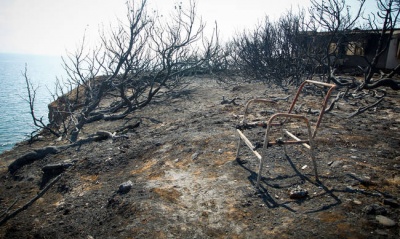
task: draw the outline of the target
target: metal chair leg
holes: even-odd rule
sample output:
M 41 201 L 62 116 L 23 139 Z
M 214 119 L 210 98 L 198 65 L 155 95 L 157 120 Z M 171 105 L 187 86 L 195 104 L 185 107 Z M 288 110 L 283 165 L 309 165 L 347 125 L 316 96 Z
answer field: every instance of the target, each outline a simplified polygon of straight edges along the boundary
M 309 146 L 310 156 L 312 160 L 314 169 L 314 173 L 315 175 L 316 181 L 319 181 L 317 166 L 316 160 L 314 152 L 314 143 L 312 134 L 311 129 L 309 123 L 307 123 L 308 132 L 309 138 Z
M 264 137 L 262 157 L 260 159 L 258 174 L 257 179 L 256 188 L 258 189 L 259 187 L 262 174 L 262 170 L 264 161 L 266 157 L 266 151 L 268 148 L 269 138 L 270 124 L 268 124 L 267 127 L 265 137 Z

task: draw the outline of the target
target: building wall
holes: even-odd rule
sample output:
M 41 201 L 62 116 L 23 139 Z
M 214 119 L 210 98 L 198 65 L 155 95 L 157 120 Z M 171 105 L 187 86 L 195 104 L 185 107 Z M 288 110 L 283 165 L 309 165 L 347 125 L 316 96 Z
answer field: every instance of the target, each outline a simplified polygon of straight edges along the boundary
M 359 51 L 355 54 L 355 51 L 351 51 L 347 50 L 345 55 L 340 56 L 343 60 L 341 66 L 345 68 L 356 68 L 360 66 L 364 67 L 368 66 L 367 61 L 364 59 L 366 58 L 371 62 L 376 53 L 377 46 L 380 36 L 379 34 L 358 34 L 354 35 L 349 35 L 348 38 L 349 42 L 353 41 L 357 42 L 363 42 L 363 50 Z M 400 60 L 397 53 L 400 34 L 396 34 L 394 39 L 391 40 L 389 48 L 379 57 L 376 67 L 380 69 L 392 69 L 400 63 Z
M 331 43 L 331 34 L 327 32 L 314 33 L 310 32 L 303 35 L 300 45 L 307 51 L 311 51 L 308 53 L 325 54 L 320 48 L 325 48 L 329 43 L 330 59 L 338 69 L 354 69 L 360 67 L 368 67 L 368 61 L 372 61 L 376 53 L 381 34 L 375 31 L 366 31 L 359 30 L 349 33 L 344 36 L 339 34 Z M 394 69 L 400 62 L 400 29 L 396 29 L 388 47 L 380 56 L 376 65 L 376 69 Z M 387 33 L 384 37 L 384 41 L 388 40 L 389 35 Z M 301 58 L 302 52 L 297 53 Z
M 393 35 L 393 37 L 390 42 L 390 44 L 388 50 L 388 54 L 387 56 L 385 68 L 389 69 L 393 69 L 394 68 L 398 65 L 400 64 L 400 57 L 399 53 L 400 41 L 400 34 L 395 34 L 397 35 Z

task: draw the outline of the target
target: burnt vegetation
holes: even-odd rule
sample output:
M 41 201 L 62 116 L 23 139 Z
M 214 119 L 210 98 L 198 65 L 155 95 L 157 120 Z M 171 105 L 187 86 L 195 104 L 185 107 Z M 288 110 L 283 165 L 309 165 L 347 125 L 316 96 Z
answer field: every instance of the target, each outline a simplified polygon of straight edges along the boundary
M 146 0 L 138 3 L 132 1 L 127 3 L 127 13 L 125 21 L 120 21 L 118 26 L 107 29 L 102 29 L 100 36 L 100 45 L 93 49 L 86 47 L 85 36 L 80 47 L 63 59 L 67 79 L 58 81 L 53 94 L 55 101 L 49 105 L 49 115 L 50 125 L 45 127 L 33 113 L 34 93 L 25 73 L 32 115 L 36 126 L 48 130 L 56 136 L 61 136 L 73 143 L 77 141 L 80 133 L 85 124 L 100 120 L 112 120 L 121 119 L 149 104 L 156 95 L 163 89 L 174 89 L 183 77 L 193 74 L 204 73 L 208 68 L 208 63 L 218 51 L 218 39 L 215 31 L 208 38 L 202 34 L 205 26 L 195 11 L 196 7 L 194 1 L 188 6 L 177 5 L 169 18 L 159 15 L 155 12 L 149 15 Z
M 132 1 L 127 3 L 127 16 L 117 26 L 101 30 L 99 45 L 93 49 L 86 46 L 84 36 L 80 47 L 63 59 L 64 67 L 68 77 L 62 80 L 57 79 L 53 95 L 54 101 L 49 106 L 49 125 L 34 113 L 36 90 L 29 79 L 26 68 L 24 74 L 28 95 L 27 100 L 36 130 L 32 132 L 30 142 L 34 141 L 40 134 L 52 134 L 65 144 L 54 148 L 56 153 L 71 147 L 79 147 L 84 144 L 94 141 L 124 137 L 125 128 L 137 128 L 140 124 L 140 119 L 112 133 L 100 128 L 95 134 L 80 136 L 86 124 L 98 121 L 110 121 L 122 119 L 149 105 L 155 97 L 180 87 L 188 76 L 210 74 L 229 82 L 262 82 L 268 87 L 278 87 L 286 91 L 288 87 L 296 86 L 308 79 L 337 84 L 338 88 L 335 98 L 331 100 L 325 111 L 339 110 L 338 102 L 354 105 L 355 100 L 359 108 L 351 112 L 341 112 L 339 117 L 353 117 L 379 105 L 387 95 L 387 89 L 400 90 L 398 74 L 400 69 L 399 47 L 400 32 L 397 28 L 399 21 L 400 1 L 384 0 L 377 1 L 377 12 L 364 13 L 364 0 L 357 1 L 359 5 L 350 7 L 343 0 L 313 1 L 309 11 L 302 10 L 297 13 L 291 10 L 276 21 L 272 21 L 267 17 L 252 30 L 247 30 L 237 34 L 225 46 L 219 42 L 217 23 L 213 26 L 213 30 L 209 36 L 205 35 L 205 24 L 197 14 L 195 1 L 187 5 L 177 4 L 168 19 L 155 11 L 150 14 L 147 10 L 147 0 L 139 3 Z M 9 169 L 13 173 L 19 168 L 36 160 L 46 157 L 48 151 L 39 149 L 39 153 L 29 153 L 16 160 Z M 327 93 L 320 89 L 309 89 L 309 93 L 322 96 Z M 234 102 L 225 100 L 222 95 L 223 102 Z
M 108 29 L 102 29 L 100 36 L 100 44 L 94 49 L 87 48 L 84 37 L 80 48 L 63 59 L 64 67 L 68 77 L 62 81 L 58 80 L 53 94 L 54 102 L 49 105 L 49 126 L 34 114 L 35 90 L 31 84 L 25 71 L 24 76 L 27 83 L 28 99 L 34 124 L 37 128 L 31 138 L 38 132 L 49 132 L 54 135 L 66 139 L 72 143 L 76 142 L 85 124 L 95 121 L 120 119 L 146 106 L 164 89 L 172 90 L 179 85 L 184 77 L 197 74 L 215 74 L 233 80 L 260 81 L 285 88 L 290 85 L 298 85 L 306 79 L 318 79 L 323 82 L 332 82 L 340 86 L 342 91 L 330 108 L 339 100 L 369 95 L 376 99 L 371 108 L 380 103 L 386 94 L 384 89 L 388 87 L 394 90 L 400 90 L 399 81 L 397 77 L 400 69 L 399 52 L 389 48 L 399 40 L 398 26 L 400 2 L 392 0 L 377 0 L 377 12 L 364 13 L 365 0 L 360 0 L 356 6 L 350 6 L 343 0 L 313 1 L 310 9 L 296 12 L 290 10 L 276 21 L 272 21 L 267 17 L 252 30 L 245 30 L 241 33 L 237 33 L 225 46 L 219 42 L 217 23 L 209 37 L 204 34 L 205 24 L 197 14 L 195 2 L 191 2 L 188 6 L 176 5 L 169 18 L 147 12 L 147 1 L 127 3 L 127 14 L 124 21 L 121 20 L 118 26 Z M 394 54 L 391 65 L 384 64 L 389 54 Z M 360 111 L 349 115 L 358 115 Z M 343 77 L 343 73 L 347 73 L 347 77 Z

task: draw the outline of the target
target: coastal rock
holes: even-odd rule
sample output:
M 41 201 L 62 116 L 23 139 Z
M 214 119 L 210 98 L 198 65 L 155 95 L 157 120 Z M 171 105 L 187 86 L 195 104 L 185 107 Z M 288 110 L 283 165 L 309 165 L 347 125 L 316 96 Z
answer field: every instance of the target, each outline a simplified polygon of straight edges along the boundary
M 57 175 L 64 171 L 66 169 L 73 165 L 73 164 L 69 162 L 64 162 L 66 163 L 60 163 L 44 165 L 46 166 L 42 167 L 42 170 L 44 174 L 50 174 Z
M 49 154 L 56 154 L 60 151 L 61 147 L 49 146 L 46 147 L 38 149 L 36 149 L 32 152 L 29 152 L 22 156 L 18 158 L 8 166 L 8 169 L 10 173 L 14 174 L 17 170 L 25 165 L 30 164 L 35 161 L 43 158 Z

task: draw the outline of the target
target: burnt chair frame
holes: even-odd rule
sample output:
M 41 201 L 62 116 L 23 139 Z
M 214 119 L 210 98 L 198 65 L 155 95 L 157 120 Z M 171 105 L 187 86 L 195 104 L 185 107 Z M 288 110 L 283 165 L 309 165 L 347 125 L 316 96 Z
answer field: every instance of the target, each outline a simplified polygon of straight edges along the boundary
M 287 113 L 276 113 L 269 117 L 267 121 L 261 121 L 247 122 L 247 118 L 249 113 L 249 106 L 255 104 L 277 104 L 276 101 L 263 98 L 250 99 L 245 106 L 243 118 L 241 124 L 237 126 L 237 132 L 239 136 L 238 146 L 236 154 L 236 159 L 239 159 L 240 151 L 242 144 L 245 143 L 248 147 L 259 160 L 259 165 L 256 186 L 256 188 L 259 188 L 262 175 L 262 171 L 264 162 L 268 156 L 267 152 L 269 148 L 275 145 L 282 145 L 284 148 L 285 155 L 287 155 L 286 144 L 300 144 L 307 148 L 312 159 L 316 181 L 319 181 L 317 166 L 314 150 L 314 138 L 315 138 L 325 112 L 326 106 L 332 92 L 336 87 L 336 85 L 312 80 L 305 80 L 299 87 Z M 322 87 L 329 87 L 321 104 L 321 109 L 317 121 L 313 127 L 310 124 L 309 118 L 305 115 L 293 113 L 296 103 L 305 85 L 307 84 L 316 85 Z M 262 127 L 266 128 L 264 136 L 261 155 L 256 149 L 251 141 L 246 136 L 244 132 L 246 128 L 250 128 L 253 127 Z M 307 127 L 307 139 L 301 139 L 297 137 L 291 132 L 284 128 L 284 125 L 290 121 L 290 119 L 297 119 Z M 269 140 L 271 127 L 281 127 L 282 138 L 275 140 Z M 292 139 L 290 140 L 283 140 L 285 135 Z M 285 119 L 280 121 L 276 119 Z

